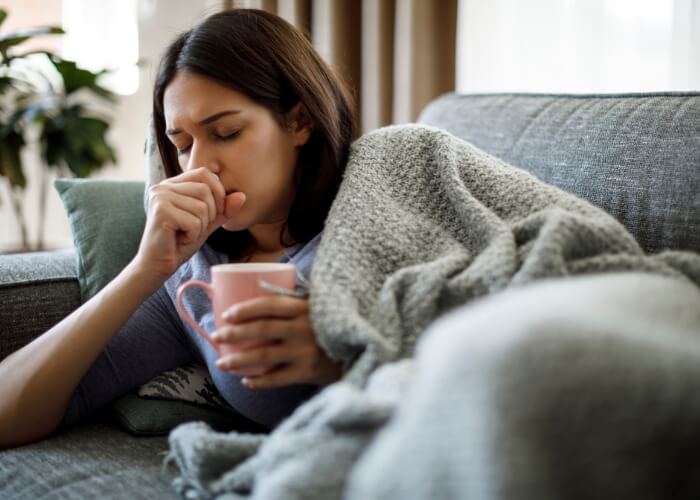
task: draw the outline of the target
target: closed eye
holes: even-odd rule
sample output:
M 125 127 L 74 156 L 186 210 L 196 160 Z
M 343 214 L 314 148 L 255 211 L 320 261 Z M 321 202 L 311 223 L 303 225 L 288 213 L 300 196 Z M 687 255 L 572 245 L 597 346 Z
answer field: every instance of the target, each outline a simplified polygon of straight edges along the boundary
M 241 130 L 226 134 L 219 134 L 215 133 L 214 136 L 216 139 L 222 141 L 231 140 L 235 138 L 239 135 L 240 131 Z
M 240 130 L 227 134 L 220 134 L 214 133 L 212 134 L 215 140 L 220 141 L 227 141 L 235 139 L 240 133 Z M 188 153 L 191 148 L 191 143 L 187 147 L 181 148 L 176 147 L 178 155 L 183 155 Z

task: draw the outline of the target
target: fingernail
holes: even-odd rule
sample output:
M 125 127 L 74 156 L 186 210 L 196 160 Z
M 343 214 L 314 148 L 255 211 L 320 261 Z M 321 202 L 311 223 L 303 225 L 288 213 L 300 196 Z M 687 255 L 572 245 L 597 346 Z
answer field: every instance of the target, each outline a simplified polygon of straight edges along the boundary
M 233 306 L 226 311 L 225 311 L 223 315 L 223 319 L 231 319 L 235 317 L 238 313 L 239 308 L 237 306 Z
M 222 335 L 221 335 L 217 333 L 211 335 L 211 339 L 216 342 L 220 341 L 222 339 Z

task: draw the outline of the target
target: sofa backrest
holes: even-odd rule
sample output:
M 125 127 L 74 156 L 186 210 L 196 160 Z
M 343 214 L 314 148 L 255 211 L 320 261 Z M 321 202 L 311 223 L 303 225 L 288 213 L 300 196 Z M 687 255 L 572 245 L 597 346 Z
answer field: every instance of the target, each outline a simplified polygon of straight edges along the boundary
M 542 180 L 579 196 L 608 211 L 624 224 L 648 253 L 668 249 L 700 250 L 700 93 L 660 93 L 655 94 L 593 95 L 500 94 L 444 95 L 429 104 L 419 117 L 419 122 L 445 129 L 493 155 L 530 172 Z

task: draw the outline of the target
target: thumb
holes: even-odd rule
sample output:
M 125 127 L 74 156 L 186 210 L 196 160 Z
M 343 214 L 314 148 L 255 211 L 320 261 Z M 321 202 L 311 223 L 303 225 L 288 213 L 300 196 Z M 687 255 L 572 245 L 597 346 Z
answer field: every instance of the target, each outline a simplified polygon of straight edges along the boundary
M 245 203 L 247 198 L 243 192 L 235 192 L 226 196 L 224 200 L 224 212 L 218 215 L 210 224 L 207 231 L 207 237 L 216 230 L 237 214 Z
M 237 191 L 230 194 L 225 197 L 224 202 L 224 213 L 227 218 L 228 219 L 234 216 L 242 207 L 245 203 L 247 199 L 245 193 Z

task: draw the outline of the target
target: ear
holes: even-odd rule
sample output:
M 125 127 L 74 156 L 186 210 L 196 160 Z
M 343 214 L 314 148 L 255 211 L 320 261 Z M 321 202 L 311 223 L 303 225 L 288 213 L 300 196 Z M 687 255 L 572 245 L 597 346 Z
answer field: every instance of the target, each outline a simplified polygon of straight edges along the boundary
M 287 122 L 289 125 L 289 130 L 293 137 L 294 144 L 297 146 L 303 146 L 309 139 L 314 128 L 314 123 L 304 104 L 300 100 L 287 114 Z

